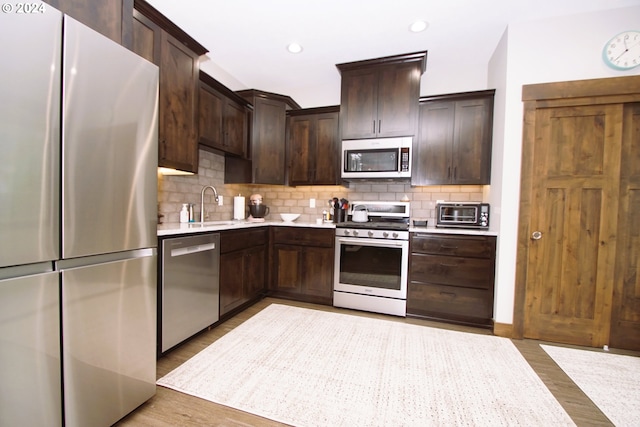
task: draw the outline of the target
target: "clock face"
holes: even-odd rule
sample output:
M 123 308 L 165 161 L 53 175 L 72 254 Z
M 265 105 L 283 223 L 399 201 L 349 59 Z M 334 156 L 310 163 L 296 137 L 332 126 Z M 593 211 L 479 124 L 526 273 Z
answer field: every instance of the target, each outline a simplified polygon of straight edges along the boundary
M 613 37 L 610 41 L 605 44 L 603 51 L 603 59 L 607 65 L 617 70 L 628 70 L 636 67 L 640 65 L 640 31 L 625 31 Z

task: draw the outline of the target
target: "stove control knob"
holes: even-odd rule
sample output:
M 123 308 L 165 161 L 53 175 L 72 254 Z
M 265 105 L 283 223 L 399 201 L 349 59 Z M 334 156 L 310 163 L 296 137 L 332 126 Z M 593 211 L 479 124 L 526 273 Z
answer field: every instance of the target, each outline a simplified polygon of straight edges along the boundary
M 350 230 L 346 229 L 343 231 L 343 233 L 346 237 L 347 236 L 350 234 Z
M 398 238 L 398 234 L 399 233 L 395 232 L 393 234 L 392 232 L 392 237 L 394 238 Z
M 368 235 L 369 237 L 373 237 L 374 234 L 373 231 L 368 231 Z
M 357 236 L 359 234 L 357 230 L 354 230 L 353 233 L 354 236 Z
M 388 238 L 389 237 L 389 233 L 385 231 L 386 232 L 382 232 L 384 233 L 382 234 L 384 238 Z

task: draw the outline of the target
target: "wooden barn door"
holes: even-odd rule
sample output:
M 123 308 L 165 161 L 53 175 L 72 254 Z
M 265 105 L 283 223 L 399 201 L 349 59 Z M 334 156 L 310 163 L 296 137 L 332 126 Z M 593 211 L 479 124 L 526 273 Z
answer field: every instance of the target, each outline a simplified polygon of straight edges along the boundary
M 613 316 L 628 318 L 629 314 L 613 305 L 623 303 L 619 296 L 620 266 L 619 206 L 623 206 L 621 194 L 621 167 L 623 142 L 629 135 L 628 101 L 640 100 L 640 77 L 619 78 L 525 86 L 523 92 L 525 104 L 521 199 L 516 280 L 516 300 L 514 322 L 514 336 L 572 344 L 598 347 L 611 342 Z
M 616 274 L 614 282 L 614 288 L 611 325 L 611 334 L 609 343 L 610 347 L 634 350 L 640 350 L 640 104 L 632 104 L 625 107 L 624 129 L 621 164 L 618 233 L 618 249 L 616 257 Z

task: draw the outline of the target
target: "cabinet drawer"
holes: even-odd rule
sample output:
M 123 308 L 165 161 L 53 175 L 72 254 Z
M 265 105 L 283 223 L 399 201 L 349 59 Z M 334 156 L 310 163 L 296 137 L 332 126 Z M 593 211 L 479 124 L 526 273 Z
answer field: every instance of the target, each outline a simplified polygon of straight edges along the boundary
M 256 246 L 265 245 L 267 242 L 267 228 L 259 228 L 257 229 L 231 230 L 221 232 L 220 247 L 222 253 L 226 253 Z
M 273 227 L 273 243 L 278 244 L 287 244 L 307 246 L 326 247 L 333 247 L 335 238 L 335 231 L 331 229 L 303 228 L 299 227 Z
M 474 289 L 411 282 L 408 287 L 407 306 L 407 313 L 430 317 L 444 318 L 454 320 L 462 320 L 469 318 L 491 320 L 493 316 L 493 293 L 489 291 Z
M 483 258 L 493 258 L 495 250 L 495 237 L 491 236 L 468 236 L 446 235 L 446 236 L 417 233 L 412 235 L 411 244 L 411 251 L 430 254 Z
M 434 283 L 448 285 L 452 285 L 482 289 L 489 289 L 493 287 L 494 277 L 494 263 L 490 260 L 478 258 L 455 257 L 413 253 L 410 258 L 410 280 L 414 282 L 427 283 Z

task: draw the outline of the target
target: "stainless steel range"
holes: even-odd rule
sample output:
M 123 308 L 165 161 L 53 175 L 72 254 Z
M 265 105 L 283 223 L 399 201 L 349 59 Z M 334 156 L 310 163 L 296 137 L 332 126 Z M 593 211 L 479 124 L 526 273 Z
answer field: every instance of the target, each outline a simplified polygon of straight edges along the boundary
M 410 202 L 358 201 L 351 203 L 349 221 L 336 224 L 335 267 L 333 306 L 402 316 L 406 316 L 406 301 L 408 276 Z M 358 213 L 354 215 L 354 210 L 359 211 L 365 210 L 366 214 Z M 353 221 L 354 216 L 361 221 Z

